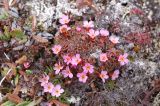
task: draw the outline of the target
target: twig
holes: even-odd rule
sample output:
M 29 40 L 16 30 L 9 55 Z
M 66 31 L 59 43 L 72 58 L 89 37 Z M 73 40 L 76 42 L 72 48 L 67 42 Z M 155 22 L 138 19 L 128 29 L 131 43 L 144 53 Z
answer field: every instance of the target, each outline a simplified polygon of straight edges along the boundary
M 9 61 L 10 59 L 6 53 L 4 51 L 4 54 Z
M 11 72 L 12 68 L 10 68 L 5 76 L 1 79 L 0 83 L 0 87 L 1 86 L 7 75 Z M 9 60 L 10 60 L 10 59 L 6 53 L 4 52 L 5 57 Z
M 6 77 L 11 71 L 13 69 L 9 69 L 7 73 L 2 79 L 0 82 L 0 86 L 1 86 Z

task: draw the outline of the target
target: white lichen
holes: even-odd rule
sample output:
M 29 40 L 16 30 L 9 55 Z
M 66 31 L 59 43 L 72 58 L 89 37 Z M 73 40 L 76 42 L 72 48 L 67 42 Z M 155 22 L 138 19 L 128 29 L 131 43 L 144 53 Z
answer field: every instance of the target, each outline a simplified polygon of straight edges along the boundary
M 82 11 L 79 11 L 76 7 L 76 3 L 74 2 L 70 2 L 72 1 L 68 2 L 68 0 L 57 0 L 56 13 L 56 17 L 54 18 L 59 18 L 65 13 L 71 12 L 73 15 L 81 16 L 82 15 Z

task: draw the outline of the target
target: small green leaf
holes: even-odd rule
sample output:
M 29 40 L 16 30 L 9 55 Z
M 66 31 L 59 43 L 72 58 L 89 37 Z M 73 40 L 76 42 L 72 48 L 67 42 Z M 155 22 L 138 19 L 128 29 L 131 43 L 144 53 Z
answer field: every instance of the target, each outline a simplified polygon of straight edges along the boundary
M 7 26 L 4 26 L 4 35 L 9 38 L 11 38 L 9 30 Z
M 30 103 L 32 102 L 29 101 L 24 101 L 20 103 L 15 106 L 26 106 Z
M 37 106 L 42 100 L 42 98 L 37 99 L 39 100 L 35 100 L 31 102 L 27 105 L 25 106 Z
M 110 80 L 106 83 L 106 87 L 110 90 L 113 90 L 116 86 L 116 85 L 115 81 L 111 80 Z
M 6 26 L 4 26 L 4 33 L 0 35 L 0 40 L 4 40 L 7 41 L 11 39 L 11 38 L 8 27 Z
M 24 36 L 24 32 L 20 29 L 14 29 L 14 30 L 10 32 L 10 33 L 12 37 L 16 37 L 18 39 L 23 39 L 25 35 Z
M 28 75 L 33 73 L 32 70 L 26 70 L 26 74 L 28 74 Z
M 7 73 L 9 69 L 10 68 L 4 67 L 2 71 L 1 70 L 1 75 L 4 77 Z
M 10 101 L 6 101 L 5 103 L 1 104 L 1 106 L 15 106 L 15 103 L 14 103 Z
M 2 11 L 2 13 L 0 15 L 0 20 L 4 20 L 8 19 L 9 15 L 7 12 L 8 11 Z
M 17 85 L 19 81 L 19 75 L 17 74 L 14 81 L 15 85 Z

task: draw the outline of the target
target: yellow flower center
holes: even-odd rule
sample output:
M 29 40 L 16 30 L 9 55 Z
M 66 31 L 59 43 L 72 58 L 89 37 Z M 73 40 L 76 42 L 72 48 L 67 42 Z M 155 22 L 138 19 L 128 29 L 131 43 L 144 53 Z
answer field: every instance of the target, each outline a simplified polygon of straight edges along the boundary
M 57 95 L 59 92 L 59 90 L 56 90 Z
M 61 66 L 59 65 L 56 67 L 59 69 L 61 69 Z
M 85 77 L 85 75 L 80 76 L 82 77 L 83 80 Z
M 64 20 L 65 23 L 68 23 L 68 20 Z
M 124 57 L 121 57 L 120 60 L 121 61 L 123 62 L 125 60 Z
M 51 86 L 48 86 L 48 90 L 52 89 L 51 88 Z
M 59 48 L 55 48 L 55 51 L 58 52 L 59 52 Z
M 104 74 L 100 74 L 100 77 L 103 78 L 106 76 Z
M 90 66 L 87 66 L 86 69 L 89 70 L 90 70 Z

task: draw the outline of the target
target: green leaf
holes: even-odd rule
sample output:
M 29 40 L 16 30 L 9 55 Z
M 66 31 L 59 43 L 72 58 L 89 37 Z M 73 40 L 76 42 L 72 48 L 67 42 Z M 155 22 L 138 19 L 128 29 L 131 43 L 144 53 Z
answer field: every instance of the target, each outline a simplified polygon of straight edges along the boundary
M 8 27 L 6 26 L 4 26 L 4 33 L 0 35 L 0 40 L 4 40 L 7 41 L 11 39 L 11 38 Z
M 6 101 L 5 103 L 1 104 L 1 106 L 15 106 L 15 103 L 14 103 L 10 101 Z
M 10 32 L 10 33 L 12 37 L 16 37 L 18 39 L 23 39 L 25 37 L 24 32 L 20 29 L 14 29 L 14 30 Z
M 53 70 L 53 67 L 49 66 L 47 66 L 45 70 L 46 73 L 53 72 L 54 68 Z
M 2 14 L 0 16 L 0 20 L 4 20 L 8 19 L 9 15 L 7 12 L 8 11 L 2 11 Z
M 29 101 L 24 101 L 20 103 L 15 106 L 26 106 L 30 103 L 32 102 Z
M 28 75 L 33 73 L 32 70 L 26 70 L 26 74 L 28 74 Z
M 39 104 L 42 100 L 42 98 L 37 99 L 39 100 L 35 100 L 31 102 L 27 105 L 25 106 L 35 106 Z
M 10 68 L 4 67 L 2 71 L 1 72 L 2 76 L 4 77 L 7 73 L 9 69 Z
M 0 35 L 0 40 L 4 40 L 7 41 L 11 39 L 11 38 L 8 27 L 6 26 L 4 26 L 4 33 Z
M 2 40 L 6 41 L 10 40 L 10 38 L 4 35 L 0 35 L 0 40 Z
M 17 85 L 19 81 L 19 75 L 17 74 L 14 81 L 15 85 Z
M 9 38 L 11 38 L 9 30 L 7 26 L 4 26 L 4 35 Z
M 110 80 L 106 83 L 106 88 L 107 86 L 108 90 L 113 90 L 116 86 L 116 85 L 115 81 L 111 80 Z

